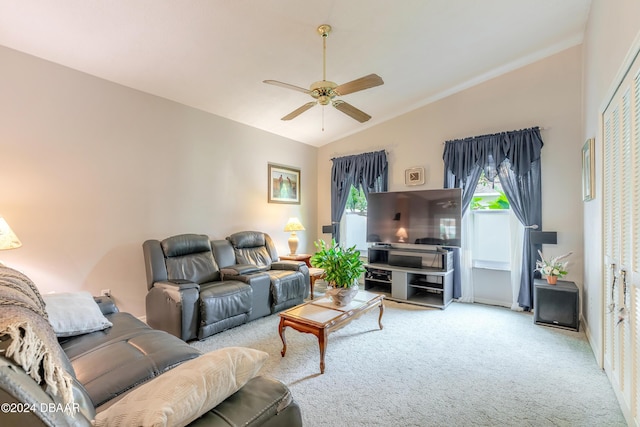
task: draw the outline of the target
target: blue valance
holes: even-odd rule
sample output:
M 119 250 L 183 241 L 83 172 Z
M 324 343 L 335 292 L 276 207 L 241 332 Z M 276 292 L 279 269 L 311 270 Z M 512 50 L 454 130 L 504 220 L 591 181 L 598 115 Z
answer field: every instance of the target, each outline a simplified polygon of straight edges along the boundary
M 445 168 L 445 175 L 449 172 L 462 181 L 471 174 L 475 167 L 479 166 L 484 169 L 487 176 L 491 181 L 497 174 L 497 168 L 507 158 L 515 175 L 519 177 L 527 174 L 530 170 L 532 164 L 539 159 L 543 143 L 538 127 L 526 129 L 448 141 L 446 142 L 443 157 Z

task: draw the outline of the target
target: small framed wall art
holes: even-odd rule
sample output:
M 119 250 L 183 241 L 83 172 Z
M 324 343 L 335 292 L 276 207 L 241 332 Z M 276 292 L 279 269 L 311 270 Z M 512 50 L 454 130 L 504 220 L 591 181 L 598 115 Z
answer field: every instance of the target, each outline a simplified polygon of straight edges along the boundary
M 420 185 L 425 184 L 425 173 L 423 167 L 414 167 L 405 170 L 405 184 L 409 186 Z
M 268 163 L 268 203 L 300 204 L 301 198 L 301 189 L 300 182 L 301 174 L 300 169 L 286 166 Z
M 595 198 L 595 138 L 590 138 L 585 143 L 582 149 L 582 179 L 583 201 L 589 201 Z

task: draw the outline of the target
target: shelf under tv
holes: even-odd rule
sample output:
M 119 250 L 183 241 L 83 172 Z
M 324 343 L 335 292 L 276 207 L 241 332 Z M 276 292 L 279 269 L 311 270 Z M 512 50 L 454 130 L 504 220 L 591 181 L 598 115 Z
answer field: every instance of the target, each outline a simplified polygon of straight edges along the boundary
M 366 270 L 365 277 L 365 290 L 382 291 L 385 295 L 390 300 L 443 309 L 449 305 L 453 298 L 453 271 L 450 253 L 430 249 L 420 250 L 415 249 L 411 252 L 420 258 L 420 268 L 397 265 L 391 265 L 388 261 L 391 255 L 398 254 L 403 256 L 407 249 L 383 248 L 385 254 L 381 255 L 379 247 L 371 247 L 369 251 L 369 263 L 365 265 Z M 436 253 L 438 262 L 433 268 L 431 258 Z M 408 259 L 408 263 L 416 265 L 416 260 Z M 406 258 L 397 257 L 401 262 Z M 424 266 L 425 258 L 429 266 Z

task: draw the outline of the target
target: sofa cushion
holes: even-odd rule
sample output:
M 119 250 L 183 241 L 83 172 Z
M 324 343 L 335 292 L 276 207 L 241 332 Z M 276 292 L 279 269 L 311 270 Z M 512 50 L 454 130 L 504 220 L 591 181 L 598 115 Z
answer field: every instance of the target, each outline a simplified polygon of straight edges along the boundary
M 167 238 L 161 242 L 161 246 L 164 253 L 168 280 L 186 280 L 195 283 L 200 284 L 221 279 L 218 266 L 213 256 L 210 242 L 208 237 L 204 235 L 188 234 L 183 234 Z
M 167 258 L 166 261 L 167 276 L 169 281 L 178 280 L 186 280 L 195 283 L 200 284 L 220 279 L 220 274 L 216 263 L 211 252 L 202 252 L 204 253 L 194 254 L 178 257 Z
M 255 231 L 246 231 L 232 234 L 227 238 L 236 249 L 252 248 L 262 246 L 266 246 L 266 241 L 264 233 Z
M 227 239 L 232 245 L 236 255 L 237 264 L 253 264 L 263 270 L 269 269 L 273 261 L 274 261 L 267 247 L 266 242 L 265 234 L 261 232 L 255 232 L 248 231 L 231 234 Z
M 115 313 L 107 316 L 114 326 L 105 330 L 79 336 L 61 341 L 61 345 L 69 357 L 75 370 L 77 379 L 82 383 L 98 410 L 104 405 L 136 386 L 156 377 L 180 363 L 198 357 L 201 352 L 175 337 L 162 331 L 154 330 L 128 313 Z
M 176 257 L 205 252 L 211 252 L 211 245 L 208 237 L 204 235 L 192 234 L 183 234 L 170 237 L 161 241 L 161 246 L 166 257 Z
M 256 375 L 268 357 L 268 353 L 248 348 L 230 347 L 211 352 L 184 363 L 165 373 L 159 377 L 129 392 L 126 396 L 106 410 L 96 415 L 95 426 L 126 425 L 147 426 L 145 425 L 164 426 L 185 425 L 195 420 L 216 406 L 237 391 Z
M 239 281 L 225 281 L 202 286 L 200 293 L 201 323 L 206 325 L 215 322 L 240 314 L 248 314 L 251 310 L 251 302 L 252 290 L 251 286 Z
M 252 308 L 252 296 L 253 290 L 251 286 L 245 283 L 236 280 L 232 281 L 215 282 L 201 286 L 200 295 L 200 325 L 198 333 L 198 339 L 203 339 L 213 334 L 245 323 L 249 320 Z
M 113 325 L 104 316 L 100 308 L 89 292 L 69 292 L 67 293 L 56 293 L 43 295 L 50 323 L 54 331 L 58 337 L 74 336 L 102 330 Z
M 254 427 L 267 425 L 272 427 L 289 426 L 302 426 L 300 408 L 293 399 L 287 386 L 275 379 L 264 376 L 257 376 L 249 381 L 242 388 L 191 424 L 190 427 L 226 427 L 233 426 Z

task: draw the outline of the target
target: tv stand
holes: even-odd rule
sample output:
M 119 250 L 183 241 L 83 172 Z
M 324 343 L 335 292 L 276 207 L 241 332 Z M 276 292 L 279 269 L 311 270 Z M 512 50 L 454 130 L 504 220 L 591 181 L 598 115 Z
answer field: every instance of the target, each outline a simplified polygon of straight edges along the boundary
M 445 309 L 453 299 L 453 253 L 441 248 L 411 248 L 376 245 L 368 249 L 368 262 L 365 266 L 365 290 L 382 293 L 387 299 L 420 305 Z

